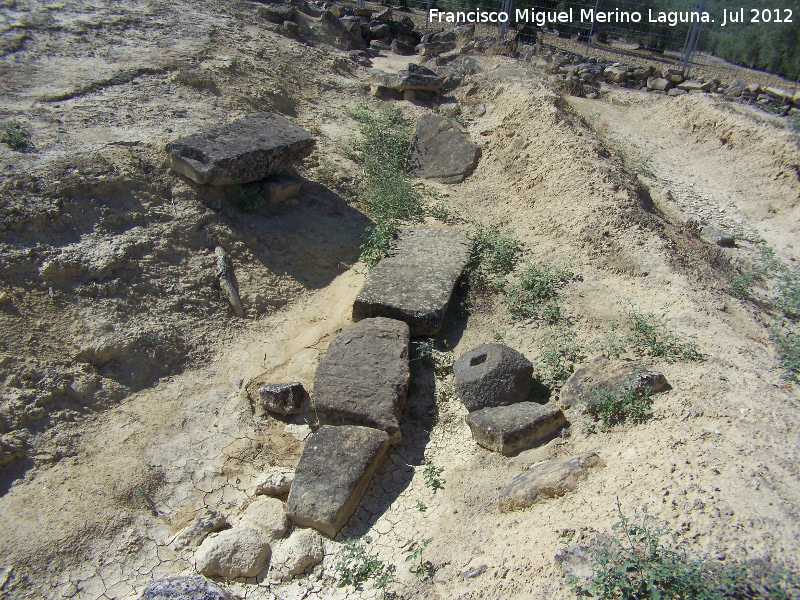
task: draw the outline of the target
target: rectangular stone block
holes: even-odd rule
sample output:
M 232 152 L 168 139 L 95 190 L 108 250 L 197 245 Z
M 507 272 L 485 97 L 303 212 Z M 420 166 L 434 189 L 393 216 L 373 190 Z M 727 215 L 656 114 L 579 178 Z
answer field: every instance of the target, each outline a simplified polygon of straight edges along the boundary
M 387 432 L 392 443 L 398 443 L 401 438 L 399 419 L 406 398 L 410 374 L 409 367 L 409 330 L 407 325 L 400 321 L 384 318 L 370 318 L 345 329 L 330 343 L 325 356 L 318 367 L 315 376 L 313 402 L 319 425 L 359 425 L 380 429 Z
M 469 261 L 469 243 L 465 235 L 455 230 L 432 228 L 406 228 L 400 230 L 398 237 L 388 255 L 380 261 L 355 299 L 352 318 L 357 321 L 365 318 L 381 316 L 404 321 L 409 325 L 411 336 L 432 336 L 440 331 L 455 285 Z
M 266 112 L 252 114 L 220 127 L 178 139 L 168 144 L 166 148 L 172 169 L 201 184 L 218 185 L 242 184 L 263 179 L 271 175 L 280 173 L 293 164 L 310 154 L 315 143 L 312 137 L 301 128 L 282 116 Z
M 312 527 L 333 538 L 356 509 L 368 486 L 372 476 L 388 448 L 388 436 L 384 431 L 358 426 L 323 426 L 308 439 L 297 467 L 286 505 L 286 514 L 296 525 Z
M 472 433 L 473 439 L 480 445 L 490 450 L 508 455 L 534 447 L 551 439 L 558 430 L 566 424 L 565 416 L 559 408 L 530 402 L 523 402 L 511 405 L 487 408 L 470 413 L 466 419 Z

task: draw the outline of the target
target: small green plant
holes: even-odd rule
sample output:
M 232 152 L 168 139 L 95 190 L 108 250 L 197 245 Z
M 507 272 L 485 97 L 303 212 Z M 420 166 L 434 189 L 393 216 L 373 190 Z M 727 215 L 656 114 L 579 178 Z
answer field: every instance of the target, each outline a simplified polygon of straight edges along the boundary
M 11 119 L 5 123 L 0 133 L 0 141 L 5 144 L 11 149 L 20 151 L 28 146 L 30 139 L 30 133 L 24 124 L 15 119 Z
M 410 130 L 408 121 L 400 110 L 394 107 L 386 107 L 377 113 L 362 105 L 350 114 L 359 124 L 359 137 L 349 145 L 349 155 L 362 166 L 365 176 L 361 186 L 360 199 L 375 223 L 365 233 L 361 250 L 361 259 L 370 271 L 384 255 L 395 236 L 398 220 L 422 215 L 425 209 L 421 192 L 406 175 L 407 162 L 410 145 Z
M 605 340 L 598 342 L 601 348 L 601 352 L 608 358 L 618 358 L 625 352 L 624 343 L 624 338 L 619 335 L 620 324 L 616 322 L 611 322 Z
M 575 364 L 585 359 L 585 355 L 577 342 L 577 334 L 571 329 L 567 327 L 555 327 L 545 343 L 541 347 L 540 356 L 541 364 L 538 369 L 539 373 L 538 377 L 546 385 L 551 388 L 564 382 L 572 373 Z
M 427 538 L 418 543 L 410 539 L 408 543 L 409 555 L 405 558 L 405 562 L 417 562 L 409 570 L 422 580 L 432 578 L 437 570 L 435 565 L 430 561 L 422 561 L 422 554 L 424 550 L 431 542 L 433 538 Z
M 777 307 L 781 310 L 786 317 L 792 320 L 796 320 L 800 319 L 800 269 L 796 269 L 785 273 L 781 278 L 778 285 L 779 296 L 776 302 Z
M 635 375 L 617 390 L 594 388 L 587 399 L 586 413 L 596 422 L 600 423 L 602 431 L 608 431 L 616 425 L 629 421 L 635 423 L 643 423 L 652 416 L 652 401 L 649 387 L 645 385 L 637 388 L 636 383 L 637 379 Z
M 233 186 L 226 192 L 231 202 L 240 209 L 246 212 L 256 212 L 263 205 L 264 201 L 263 194 L 260 186 L 256 185 L 241 187 Z
M 729 286 L 729 293 L 736 298 L 745 299 L 752 297 L 753 293 L 752 289 L 754 282 L 754 277 L 749 273 L 743 273 L 731 279 Z
M 370 537 L 366 536 L 362 538 L 354 538 L 342 542 L 342 553 L 334 569 L 339 578 L 339 586 L 351 585 L 360 590 L 362 582 L 373 579 L 373 588 L 384 589 L 393 579 L 395 569 L 394 565 L 386 565 L 375 555 L 369 553 L 368 548 L 372 541 Z
M 800 132 L 800 115 L 794 115 L 787 118 L 787 126 L 792 130 Z
M 637 354 L 660 358 L 670 361 L 676 360 L 691 361 L 701 360 L 702 356 L 695 342 L 683 335 L 676 332 L 669 327 L 669 319 L 664 315 L 659 316 L 652 313 L 641 312 L 637 307 L 630 305 L 627 316 L 627 325 L 630 331 L 625 341 L 631 345 Z
M 790 382 L 800 383 L 800 330 L 792 327 L 784 327 L 782 331 L 780 327 L 777 326 L 772 329 L 771 336 L 771 340 L 775 345 L 777 349 L 781 367 L 784 371 L 780 378 Z
M 434 368 L 434 372 L 437 377 L 443 377 L 451 372 L 455 359 L 454 354 L 445 340 L 437 341 L 435 338 L 431 337 L 423 340 L 412 342 L 412 360 L 420 360 Z
M 427 511 L 427 507 L 421 500 L 417 500 L 416 507 L 419 511 L 423 513 Z
M 454 219 L 453 215 L 447 206 L 440 200 L 429 205 L 428 210 L 428 214 L 429 214 L 436 219 L 444 223 L 449 223 Z
M 561 316 L 560 309 L 556 301 L 559 288 L 575 276 L 569 269 L 558 269 L 543 263 L 528 263 L 519 275 L 516 282 L 509 285 L 506 291 L 505 304 L 513 319 L 522 319 L 538 316 L 551 323 L 557 322 Z
M 434 493 L 438 490 L 443 489 L 445 481 L 441 476 L 443 469 L 436 467 L 429 459 L 425 459 L 421 462 L 424 468 L 423 473 L 423 478 L 425 486 L 431 489 Z
M 638 522 L 624 515 L 617 499 L 618 522 L 611 528 L 616 534 L 613 540 L 595 553 L 593 566 L 594 576 L 588 587 L 577 585 L 571 589 L 578 597 L 589 597 L 601 600 L 726 600 L 761 597 L 777 599 L 796 598 L 800 590 L 800 576 L 783 566 L 773 567 L 766 571 L 754 562 L 733 564 L 724 566 L 690 557 L 687 553 L 674 550 L 666 545 L 667 533 L 648 512 L 646 505 L 642 510 L 642 518 Z
M 656 178 L 652 170 L 654 151 L 649 154 L 638 158 L 634 163 L 632 167 L 634 171 L 644 176 L 651 178 Z
M 480 289 L 486 289 L 499 292 L 505 288 L 505 276 L 513 271 L 520 248 L 519 242 L 510 230 L 504 230 L 495 225 L 487 227 L 477 223 L 470 234 L 471 240 L 470 256 L 467 268 L 470 284 Z

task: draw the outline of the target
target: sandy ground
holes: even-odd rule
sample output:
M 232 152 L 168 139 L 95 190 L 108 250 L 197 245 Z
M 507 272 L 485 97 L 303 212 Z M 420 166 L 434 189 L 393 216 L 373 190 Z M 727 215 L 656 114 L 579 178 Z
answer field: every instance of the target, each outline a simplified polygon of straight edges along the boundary
M 3 118 L 22 113 L 33 129 L 37 152 L 22 154 L 0 149 L 4 180 L 2 249 L 3 288 L 14 300 L 2 310 L 4 363 L 3 436 L 25 435 L 30 452 L 2 472 L 0 532 L 0 591 L 10 597 L 133 599 L 151 579 L 193 570 L 192 555 L 169 544 L 176 533 L 207 506 L 234 516 L 247 501 L 250 481 L 268 465 L 295 465 L 309 430 L 300 420 L 255 419 L 243 387 L 262 373 L 312 386 L 315 365 L 332 337 L 349 323 L 351 304 L 365 276 L 354 264 L 366 219 L 355 204 L 358 171 L 343 149 L 355 130 L 347 111 L 365 100 L 365 69 L 336 69 L 331 48 L 304 44 L 260 29 L 250 2 L 145 2 L 119 11 L 114 3 L 56 4 L 17 2 L 5 33 L 29 32 L 22 49 L 2 56 Z M 483 151 L 477 171 L 461 185 L 435 186 L 450 210 L 478 221 L 511 228 L 524 246 L 523 258 L 570 265 L 578 277 L 563 289 L 563 309 L 587 355 L 631 304 L 669 317 L 674 328 L 695 338 L 706 360 L 693 363 L 655 362 L 673 388 L 656 396 L 654 420 L 588 436 L 576 420 L 570 434 L 531 455 L 509 459 L 487 452 L 472 442 L 460 403 L 445 392 L 449 383 L 416 361 L 400 442 L 385 460 L 357 512 L 336 540 L 368 534 L 380 559 L 398 566 L 396 592 L 406 598 L 570 598 L 569 586 L 554 558 L 566 539 L 588 540 L 617 521 L 616 500 L 628 515 L 647 505 L 683 548 L 722 561 L 750 557 L 789 561 L 800 554 L 799 391 L 782 381 L 768 333 L 770 314 L 726 294 L 729 275 L 716 268 L 720 260 L 745 263 L 758 249 L 751 241 L 724 252 L 713 247 L 714 235 L 742 231 L 747 239 L 763 238 L 788 265 L 796 260 L 799 143 L 780 121 L 705 95 L 668 99 L 617 89 L 610 102 L 561 98 L 549 89 L 545 77 L 510 59 L 494 58 L 452 95 L 466 104 L 484 103 L 487 115 L 467 118 L 467 130 Z M 198 191 L 165 170 L 163 144 L 179 135 L 231 120 L 252 110 L 277 110 L 291 116 L 317 138 L 317 151 L 298 171 L 311 182 L 297 206 L 265 209 L 253 217 L 229 207 L 215 213 L 198 201 Z M 531 461 L 594 449 L 607 463 L 571 494 L 507 515 L 496 508 L 497 491 Z M 511 321 L 498 301 L 459 321 L 453 315 L 443 336 L 457 355 L 498 336 L 540 365 L 542 346 L 556 330 L 535 320 Z M 380 592 L 337 587 L 330 578 L 339 544 L 329 541 L 323 571 L 278 587 L 258 578 L 229 583 L 230 590 L 246 598 L 372 598 Z M 234 260 L 249 318 L 237 321 L 213 286 L 213 247 L 226 244 Z M 82 376 L 94 378 L 96 389 L 81 401 L 32 387 L 17 388 L 10 379 L 28 368 L 60 374 L 73 388 Z M 409 572 L 409 541 L 432 538 L 422 557 L 438 567 L 433 581 L 421 582 Z M 164 362 L 161 354 L 129 356 L 148 339 L 155 348 L 181 339 L 170 368 L 137 376 L 137 365 Z M 423 457 L 443 469 L 444 489 L 434 492 L 423 482 Z M 80 340 L 97 340 L 99 327 L 106 345 L 88 354 Z M 214 86 L 180 83 L 199 70 Z M 408 117 L 417 117 L 430 107 L 401 102 Z M 688 218 L 703 225 L 703 240 L 685 231 Z M 384 58 L 376 66 L 399 69 L 404 61 Z M 486 565 L 481 575 L 467 579 L 460 574 Z M 81 295 L 75 290 L 93 285 L 102 291 Z

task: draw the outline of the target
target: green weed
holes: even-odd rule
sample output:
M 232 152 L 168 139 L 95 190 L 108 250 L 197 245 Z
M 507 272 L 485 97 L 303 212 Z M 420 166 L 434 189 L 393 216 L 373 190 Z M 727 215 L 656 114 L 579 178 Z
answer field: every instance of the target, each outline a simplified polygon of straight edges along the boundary
M 635 376 L 616 391 L 596 388 L 592 390 L 588 399 L 586 413 L 601 425 L 601 431 L 608 431 L 616 425 L 629 421 L 635 423 L 643 423 L 652 416 L 652 401 L 649 387 L 643 386 L 637 389 Z
M 541 363 L 538 368 L 538 379 L 551 388 L 566 381 L 573 371 L 575 364 L 580 362 L 586 358 L 582 350 L 576 341 L 578 336 L 572 329 L 565 327 L 555 327 L 540 351 L 540 359 Z
M 254 185 L 250 186 L 231 186 L 226 190 L 226 194 L 231 203 L 241 210 L 248 212 L 256 212 L 263 205 L 264 201 L 262 190 L 259 185 Z
M 668 361 L 678 360 L 689 361 L 697 361 L 702 359 L 702 355 L 694 341 L 670 328 L 668 318 L 664 315 L 659 316 L 652 313 L 640 312 L 635 306 L 630 305 L 627 316 L 627 325 L 630 331 L 625 341 L 633 347 L 634 352 L 640 355 L 664 359 Z
M 514 319 L 523 319 L 537 316 L 552 324 L 561 319 L 560 309 L 556 300 L 559 288 L 575 276 L 569 269 L 555 268 L 543 263 L 529 263 L 522 271 L 515 282 L 507 286 L 505 300 L 506 308 Z
M 486 226 L 475 224 L 470 236 L 471 240 L 470 256 L 467 268 L 468 277 L 471 285 L 479 289 L 486 289 L 499 292 L 505 288 L 505 276 L 512 272 L 516 264 L 516 259 L 520 249 L 520 244 L 511 231 L 502 229 L 497 225 Z
M 742 300 L 750 298 L 753 296 L 753 291 L 754 277 L 749 273 L 743 273 L 731 279 L 729 286 L 729 293 L 736 298 L 742 299 Z
M 4 143 L 11 149 L 20 151 L 24 149 L 28 146 L 30 139 L 30 133 L 24 125 L 15 119 L 8 120 L 0 131 L 0 142 Z
M 363 538 L 355 538 L 342 542 L 342 553 L 337 564 L 334 568 L 334 572 L 339 576 L 339 586 L 351 585 L 360 590 L 362 582 L 373 579 L 373 588 L 385 588 L 392 580 L 396 569 L 394 565 L 386 565 L 375 555 L 368 553 L 368 547 L 372 540 L 367 536 Z
M 786 599 L 799 597 L 800 589 L 800 576 L 782 566 L 765 568 L 756 562 L 738 563 L 724 566 L 695 558 L 684 552 L 674 550 L 666 545 L 667 531 L 655 522 L 655 518 L 647 512 L 646 505 L 642 510 L 642 519 L 637 522 L 624 515 L 617 499 L 618 521 L 612 528 L 616 535 L 614 539 L 595 554 L 593 569 L 595 574 L 587 589 L 578 584 L 571 590 L 579 597 L 589 597 L 601 600 L 726 600 L 761 597 Z
M 421 557 L 424 550 L 432 540 L 432 538 L 427 538 L 418 543 L 413 540 L 408 541 L 409 555 L 405 558 L 405 562 L 417 562 L 409 570 L 419 578 L 424 579 L 430 579 L 437 570 L 435 565 L 430 561 L 423 561 Z
M 800 269 L 795 269 L 794 271 L 786 272 L 781 278 L 778 285 L 778 290 L 779 294 L 776 305 L 783 313 L 787 318 L 794 320 L 800 319 Z
M 784 371 L 780 378 L 791 382 L 800 383 L 800 332 L 797 328 L 787 327 L 782 330 L 777 326 L 772 329 L 771 336 L 771 340 L 775 345 L 777 349 L 781 367 Z
M 443 489 L 445 481 L 441 476 L 443 472 L 443 468 L 437 468 L 429 459 L 425 459 L 421 462 L 424 468 L 423 473 L 423 478 L 425 486 L 431 489 L 435 493 L 438 489 Z
M 421 215 L 425 207 L 421 192 L 406 175 L 407 162 L 410 145 L 410 125 L 399 108 L 387 107 L 376 113 L 363 104 L 350 114 L 359 123 L 359 137 L 350 144 L 349 155 L 362 166 L 365 175 L 359 198 L 371 216 L 375 224 L 367 229 L 361 249 L 361 258 L 369 271 L 385 254 L 396 233 L 397 221 Z

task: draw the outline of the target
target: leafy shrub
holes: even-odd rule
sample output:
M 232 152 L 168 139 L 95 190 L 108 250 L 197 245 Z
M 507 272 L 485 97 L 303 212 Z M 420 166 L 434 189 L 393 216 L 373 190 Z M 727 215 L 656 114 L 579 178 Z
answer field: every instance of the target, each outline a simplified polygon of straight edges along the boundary
M 22 150 L 27 147 L 30 139 L 30 134 L 25 125 L 15 119 L 11 119 L 5 123 L 4 127 L 0 131 L 0 142 L 4 143 L 10 148 L 16 150 Z
M 470 256 L 467 268 L 470 284 L 480 289 L 487 289 L 500 292 L 505 288 L 505 276 L 512 272 L 516 264 L 516 258 L 521 246 L 510 230 L 505 230 L 496 225 L 486 226 L 475 224 L 470 236 L 471 240 Z
M 778 286 L 779 296 L 776 303 L 779 309 L 783 312 L 785 316 L 793 320 L 800 320 L 800 268 L 783 275 Z
M 600 600 L 658 600 L 662 599 L 681 600 L 727 600 L 762 597 L 781 599 L 797 598 L 800 591 L 800 577 L 794 572 L 782 566 L 764 569 L 754 561 L 724 566 L 697 559 L 665 545 L 666 531 L 655 523 L 655 519 L 644 506 L 641 522 L 635 522 L 623 514 L 617 499 L 619 520 L 612 528 L 617 536 L 594 555 L 594 576 L 588 588 L 577 585 L 571 589 L 578 597 L 591 597 Z
M 373 578 L 373 588 L 385 588 L 392 580 L 395 569 L 394 565 L 386 565 L 375 555 L 368 553 L 368 547 L 372 540 L 369 536 L 345 540 L 342 544 L 342 553 L 334 569 L 335 573 L 339 576 L 339 586 L 351 585 L 361 590 L 361 583 Z
M 650 389 L 646 386 L 636 389 L 636 376 L 616 391 L 596 388 L 592 390 L 588 399 L 586 413 L 596 421 L 601 423 L 601 430 L 606 431 L 619 424 L 629 421 L 636 423 L 641 423 L 649 419 L 652 415 L 652 400 L 650 396 Z
M 576 341 L 578 336 L 573 330 L 566 327 L 556 327 L 540 350 L 540 359 L 543 364 L 538 366 L 538 379 L 551 388 L 567 380 L 572 372 L 575 364 L 585 359 L 585 355 Z
M 664 315 L 658 316 L 652 313 L 641 313 L 636 307 L 632 306 L 628 310 L 627 323 L 630 333 L 626 338 L 626 342 L 630 344 L 637 354 L 666 359 L 670 361 L 676 360 L 691 361 L 701 360 L 702 356 L 695 342 L 683 335 L 676 332 L 669 327 L 669 319 Z
M 516 282 L 509 285 L 506 290 L 505 304 L 509 312 L 514 319 L 522 319 L 537 316 L 543 317 L 547 321 L 553 323 L 560 319 L 560 309 L 556 301 L 559 287 L 574 277 L 573 273 L 567 269 L 558 269 L 543 263 L 528 263 L 519 276 Z
M 441 476 L 443 469 L 436 467 L 429 459 L 425 459 L 421 462 L 424 468 L 423 473 L 423 478 L 425 486 L 433 490 L 434 494 L 438 489 L 443 489 L 445 481 Z
M 780 365 L 784 372 L 781 376 L 782 379 L 800 384 L 800 332 L 795 328 L 788 327 L 781 331 L 779 327 L 774 327 L 771 334 L 771 339 L 777 348 L 780 361 Z

